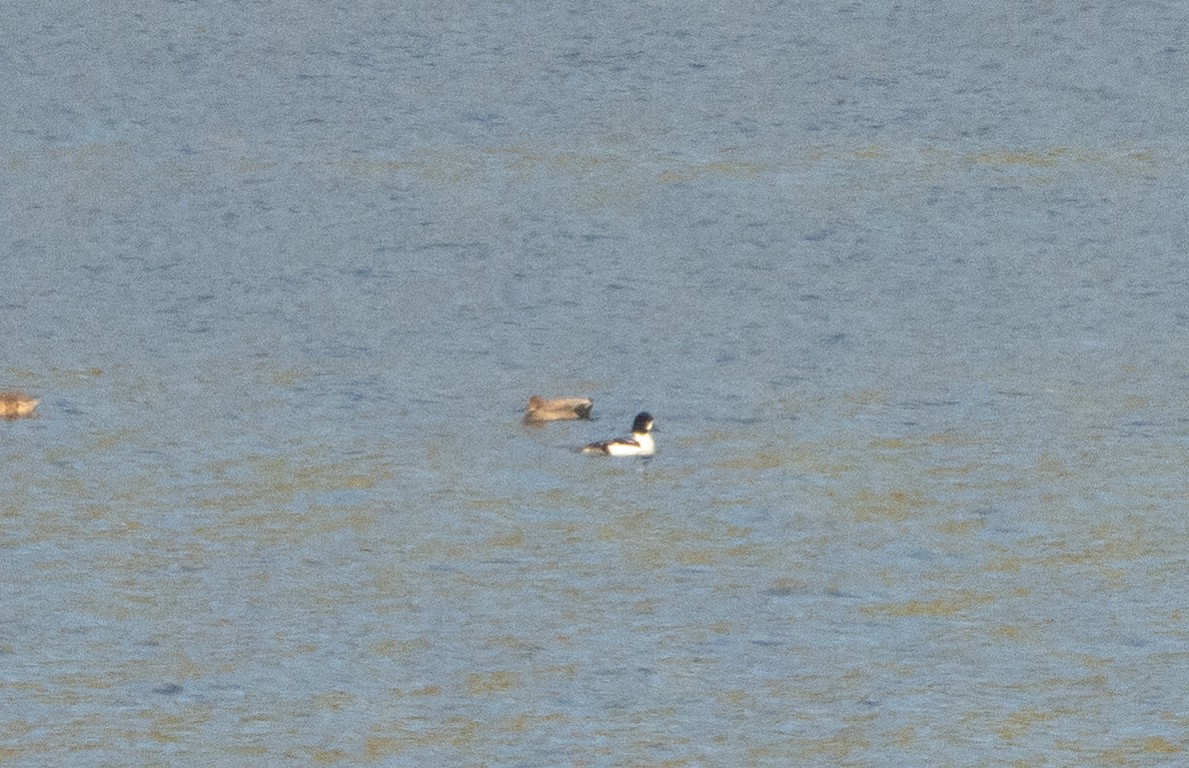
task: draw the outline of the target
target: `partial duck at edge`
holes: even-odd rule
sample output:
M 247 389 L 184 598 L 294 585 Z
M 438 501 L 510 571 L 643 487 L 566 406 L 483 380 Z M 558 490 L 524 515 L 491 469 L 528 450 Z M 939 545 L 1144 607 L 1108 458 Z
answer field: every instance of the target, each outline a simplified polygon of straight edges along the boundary
M 0 395 L 0 418 L 7 419 L 25 418 L 32 416 L 40 400 L 25 393 L 17 391 L 2 391 Z

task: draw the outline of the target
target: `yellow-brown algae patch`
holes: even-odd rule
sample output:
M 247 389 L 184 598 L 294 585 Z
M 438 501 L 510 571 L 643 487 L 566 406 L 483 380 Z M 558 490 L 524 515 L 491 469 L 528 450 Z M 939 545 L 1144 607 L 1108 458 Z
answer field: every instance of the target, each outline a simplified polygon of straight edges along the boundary
M 501 548 L 518 548 L 524 546 L 524 537 L 522 531 L 516 531 L 506 534 L 493 536 L 488 539 L 489 546 Z
M 1021 735 L 1032 730 L 1035 726 L 1047 724 L 1057 719 L 1070 716 L 1070 711 L 1062 709 L 1041 711 L 1033 709 L 1025 709 L 1013 712 L 1006 717 L 1003 724 L 994 729 L 999 736 L 1006 741 L 1013 741 Z
M 926 442 L 933 444 L 948 445 L 974 445 L 976 441 L 955 431 L 949 430 L 944 431 L 932 434 L 926 437 Z
M 997 573 L 1019 573 L 1023 568 L 1024 561 L 1019 556 L 1002 556 L 989 560 L 983 568 L 984 572 Z
M 382 736 L 368 736 L 365 741 L 365 754 L 369 762 L 385 758 L 406 750 L 408 746 L 407 740 L 398 737 Z
M 340 711 L 354 702 L 356 697 L 352 694 L 341 691 L 330 691 L 313 694 L 309 699 L 311 704 L 320 709 L 326 709 L 334 711 Z
M 959 465 L 932 467 L 925 469 L 925 474 L 934 477 L 959 476 L 967 476 L 983 467 L 982 463 L 974 462 L 970 462 Z
M 1020 151 L 988 152 L 966 155 L 964 159 L 967 164 L 974 165 L 995 165 L 1041 167 L 1046 168 L 1055 167 L 1063 156 L 1067 154 L 1067 150 L 1063 148 L 1054 148 L 1040 152 Z
M 1010 640 L 1018 640 L 1021 635 L 1021 631 L 1019 627 L 1011 625 L 1001 625 L 991 630 L 991 635 Z
M 0 395 L 0 418 L 11 420 L 12 419 L 31 417 L 40 401 L 39 399 L 25 393 L 17 391 L 2 391 Z
M 931 600 L 911 600 L 906 602 L 862 607 L 859 612 L 868 615 L 877 614 L 894 617 L 951 617 L 975 606 L 993 601 L 995 596 L 975 594 L 969 591 L 964 591 L 953 596 L 936 598 Z
M 520 733 L 533 731 L 542 724 L 547 723 L 563 723 L 568 721 L 567 717 L 560 713 L 547 713 L 549 714 L 531 715 L 517 715 L 506 721 L 506 729 L 511 732 Z
M 802 747 L 804 754 L 815 757 L 827 757 L 833 762 L 849 762 L 849 758 L 856 752 L 865 752 L 871 749 L 871 741 L 863 734 L 871 732 L 858 725 L 847 725 L 832 735 L 822 738 L 806 739 Z
M 924 494 L 916 490 L 909 491 L 896 489 L 885 492 L 866 490 L 856 493 L 849 502 L 854 511 L 856 519 L 863 521 L 870 521 L 884 519 L 896 522 L 902 522 L 909 519 L 912 510 L 923 507 L 927 502 Z
M 519 683 L 518 675 L 513 672 L 500 670 L 491 672 L 475 673 L 468 675 L 466 683 L 467 689 L 470 694 L 492 693 L 506 691 L 516 687 Z
M 717 557 L 713 552 L 706 550 L 687 551 L 677 553 L 677 562 L 681 565 L 685 566 L 706 565 L 714 565 L 717 561 Z
M 1121 747 L 1105 750 L 1100 753 L 1098 764 L 1109 765 L 1136 765 L 1136 758 L 1141 755 L 1166 755 L 1179 753 L 1183 749 L 1178 745 L 1158 736 L 1141 739 L 1135 738 L 1126 740 Z
M 315 765 L 327 765 L 341 762 L 348 759 L 349 755 L 344 750 L 338 749 L 327 749 L 317 748 L 310 751 L 310 756 Z
M 1182 751 L 1182 747 L 1167 740 L 1162 737 L 1157 736 L 1144 739 L 1139 745 L 1139 751 L 1144 753 L 1167 754 L 1174 754 Z
M 986 521 L 980 518 L 975 519 L 955 520 L 949 520 L 941 523 L 936 527 L 940 533 L 957 536 L 967 536 L 985 527 Z

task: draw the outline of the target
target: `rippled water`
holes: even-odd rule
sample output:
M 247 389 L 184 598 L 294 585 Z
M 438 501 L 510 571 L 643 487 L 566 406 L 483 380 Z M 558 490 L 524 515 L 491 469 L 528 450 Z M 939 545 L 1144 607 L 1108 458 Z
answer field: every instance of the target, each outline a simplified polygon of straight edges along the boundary
M 42 396 L 39 418 L 0 423 L 0 763 L 7 765 L 1171 765 L 1189 748 L 1186 654 L 1189 279 L 1186 270 L 1186 21 L 1175 3 L 910 6 L 812 4 L 433 7 L 196 3 L 16 8 L 5 13 L 4 161 L 0 384 Z M 570 449 L 624 431 L 640 408 L 657 416 L 660 455 L 647 462 L 589 459 Z M 530 393 L 594 396 L 596 420 L 527 428 L 518 413 Z

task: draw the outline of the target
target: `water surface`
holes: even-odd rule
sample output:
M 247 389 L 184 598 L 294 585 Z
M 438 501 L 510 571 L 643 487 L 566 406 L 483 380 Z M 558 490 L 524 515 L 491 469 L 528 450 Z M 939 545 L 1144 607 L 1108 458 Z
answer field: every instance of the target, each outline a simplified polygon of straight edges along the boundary
M 39 418 L 0 424 L 5 474 L 0 483 L 0 763 L 86 765 L 1167 765 L 1185 750 L 1187 346 L 1185 24 L 1175 4 L 886 6 L 878 4 L 625 5 L 553 10 L 522 2 L 488 6 L 196 4 L 24 7 L 6 13 L 3 220 L 0 383 L 42 396 Z M 570 449 L 623 431 L 641 408 L 657 415 L 660 454 L 649 462 L 593 460 Z M 595 421 L 524 427 L 519 412 L 530 393 L 594 396 Z

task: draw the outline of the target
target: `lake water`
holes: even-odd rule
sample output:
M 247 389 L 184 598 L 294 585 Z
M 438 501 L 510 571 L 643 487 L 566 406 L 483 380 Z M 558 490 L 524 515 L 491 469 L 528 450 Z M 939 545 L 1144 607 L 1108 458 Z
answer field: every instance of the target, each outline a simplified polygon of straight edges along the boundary
M 464 4 L 197 2 L 16 4 L 2 12 L 0 385 L 41 395 L 38 418 L 0 423 L 0 764 L 15 766 L 473 766 L 1143 766 L 1180 764 L 1189 748 L 1189 269 L 1188 100 L 1189 18 L 1178 3 L 781 3 Z M 623 432 L 642 408 L 657 417 L 659 454 L 650 461 L 592 459 L 572 448 Z M 529 394 L 593 396 L 596 420 L 526 428 L 519 413 Z

